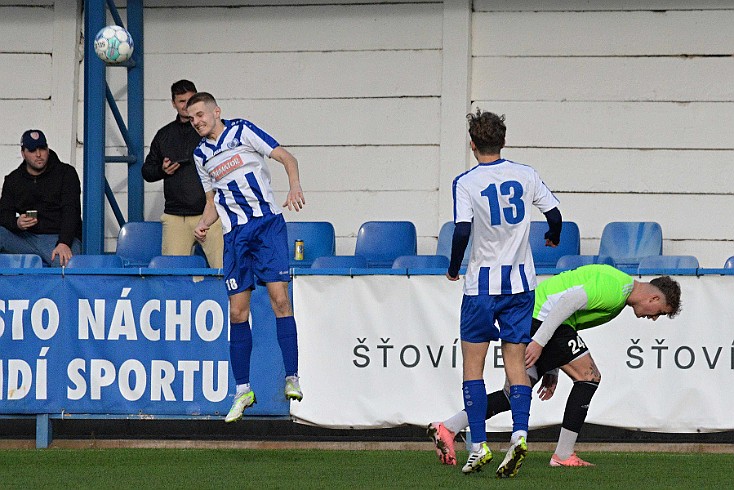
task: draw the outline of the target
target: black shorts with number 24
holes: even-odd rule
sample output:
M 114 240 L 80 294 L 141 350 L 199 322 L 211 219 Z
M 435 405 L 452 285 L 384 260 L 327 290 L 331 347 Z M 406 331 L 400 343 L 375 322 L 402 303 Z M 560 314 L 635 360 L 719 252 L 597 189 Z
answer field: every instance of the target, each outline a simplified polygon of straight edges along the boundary
M 544 348 L 541 355 L 535 365 L 537 369 L 540 378 L 543 374 L 567 364 L 588 352 L 588 348 L 576 331 L 570 326 L 562 323 L 556 330 L 551 338 Z M 531 336 L 535 334 L 542 322 L 534 318 L 532 321 L 531 332 Z

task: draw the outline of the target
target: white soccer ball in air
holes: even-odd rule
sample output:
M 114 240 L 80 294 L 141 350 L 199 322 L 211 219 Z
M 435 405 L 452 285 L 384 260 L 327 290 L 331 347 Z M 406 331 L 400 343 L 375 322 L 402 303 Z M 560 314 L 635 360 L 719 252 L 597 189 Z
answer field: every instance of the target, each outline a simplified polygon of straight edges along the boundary
M 115 25 L 111 25 L 103 28 L 97 33 L 94 43 L 94 49 L 99 58 L 105 62 L 114 64 L 123 62 L 129 59 L 132 55 L 134 47 L 132 38 L 127 30 L 122 27 Z

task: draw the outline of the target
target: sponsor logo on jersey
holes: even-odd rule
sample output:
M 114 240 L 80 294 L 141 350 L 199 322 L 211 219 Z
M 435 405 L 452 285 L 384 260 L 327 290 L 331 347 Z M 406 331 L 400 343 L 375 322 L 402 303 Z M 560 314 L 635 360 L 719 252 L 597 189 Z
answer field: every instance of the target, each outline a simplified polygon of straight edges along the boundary
M 209 173 L 214 180 L 219 181 L 233 171 L 244 166 L 244 163 L 238 154 L 226 160 L 211 170 Z

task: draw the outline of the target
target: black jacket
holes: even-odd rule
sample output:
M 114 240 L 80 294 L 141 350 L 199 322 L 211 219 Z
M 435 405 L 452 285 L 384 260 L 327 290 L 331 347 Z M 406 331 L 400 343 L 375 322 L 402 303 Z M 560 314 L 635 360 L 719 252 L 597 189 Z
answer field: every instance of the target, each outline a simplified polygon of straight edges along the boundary
M 38 224 L 26 231 L 37 234 L 59 234 L 59 242 L 71 246 L 75 237 L 81 239 L 82 233 L 81 206 L 80 198 L 81 192 L 80 180 L 74 167 L 60 161 L 54 150 L 49 150 L 49 157 L 46 170 L 36 177 L 28 173 L 25 161 L 5 177 L 0 198 L 0 225 L 14 232 L 19 232 L 16 214 L 22 214 L 29 210 L 38 210 Z
M 153 182 L 164 179 L 164 212 L 171 215 L 182 216 L 193 216 L 202 214 L 206 203 L 206 199 L 201 182 L 193 162 L 193 151 L 202 139 L 189 122 L 181 123 L 178 118 L 159 130 L 151 143 L 150 151 L 145 160 L 142 170 L 143 178 L 149 182 Z M 175 162 L 188 159 L 189 163 L 182 164 L 180 168 L 172 175 L 166 174 L 162 168 L 162 161 L 166 157 Z

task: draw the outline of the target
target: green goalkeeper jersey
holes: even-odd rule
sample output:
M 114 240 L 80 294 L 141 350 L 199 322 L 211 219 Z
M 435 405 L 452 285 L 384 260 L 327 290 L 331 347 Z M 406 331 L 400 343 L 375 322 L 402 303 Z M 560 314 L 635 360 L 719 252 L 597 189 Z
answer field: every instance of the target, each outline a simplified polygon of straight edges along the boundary
M 613 319 L 624 309 L 627 299 L 631 293 L 634 281 L 631 276 L 609 265 L 601 264 L 594 264 L 580 267 L 576 269 L 563 272 L 540 283 L 535 292 L 535 302 L 533 318 L 543 321 L 561 296 L 568 291 L 581 287 L 585 292 L 588 298 L 586 307 L 573 313 L 570 317 L 563 322 L 577 330 L 585 329 L 606 323 Z

